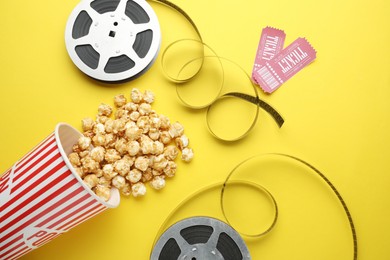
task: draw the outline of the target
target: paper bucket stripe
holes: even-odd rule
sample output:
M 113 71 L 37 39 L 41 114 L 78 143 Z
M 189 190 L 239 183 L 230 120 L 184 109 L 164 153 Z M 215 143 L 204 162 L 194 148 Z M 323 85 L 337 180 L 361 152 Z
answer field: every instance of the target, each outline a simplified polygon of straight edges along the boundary
M 67 154 L 71 151 L 71 145 L 75 143 L 81 134 L 67 124 L 58 124 L 55 131 L 34 148 L 18 162 L 0 177 L 0 260 L 16 259 L 36 248 L 43 245 L 79 224 L 109 208 L 116 207 L 119 203 L 119 194 L 117 190 L 112 190 L 112 199 L 108 202 L 102 201 L 86 186 L 74 171 L 67 158 Z

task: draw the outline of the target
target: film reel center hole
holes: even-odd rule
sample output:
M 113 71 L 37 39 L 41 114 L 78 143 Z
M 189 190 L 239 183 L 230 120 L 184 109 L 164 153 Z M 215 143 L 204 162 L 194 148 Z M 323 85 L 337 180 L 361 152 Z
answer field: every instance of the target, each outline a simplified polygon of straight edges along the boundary
M 109 34 L 110 37 L 115 37 L 116 32 L 114 31 L 110 31 Z
M 110 38 L 111 37 L 115 37 L 116 33 L 116 32 L 111 30 L 109 33 Z M 116 26 L 118 25 L 118 22 L 114 22 L 113 25 Z

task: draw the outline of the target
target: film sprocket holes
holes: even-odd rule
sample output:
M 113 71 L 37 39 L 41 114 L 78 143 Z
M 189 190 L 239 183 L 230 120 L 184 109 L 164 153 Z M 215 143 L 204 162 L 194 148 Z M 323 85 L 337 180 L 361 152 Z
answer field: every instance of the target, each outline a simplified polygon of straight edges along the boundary
M 161 41 L 161 34 L 158 19 L 150 5 L 144 0 L 83 0 L 73 10 L 68 19 L 65 32 L 65 41 L 67 50 L 70 57 L 76 66 L 83 72 L 89 76 L 98 80 L 108 82 L 119 82 L 133 79 L 149 69 L 158 55 Z

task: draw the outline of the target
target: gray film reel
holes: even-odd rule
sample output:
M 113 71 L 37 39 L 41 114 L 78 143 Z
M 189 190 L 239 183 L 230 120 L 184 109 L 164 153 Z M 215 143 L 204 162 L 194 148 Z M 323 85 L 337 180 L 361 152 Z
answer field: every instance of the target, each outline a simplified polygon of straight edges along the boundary
M 150 68 L 157 56 L 160 48 L 161 38 L 161 34 L 158 19 L 150 5 L 144 0 L 82 0 L 73 10 L 68 19 L 65 32 L 65 41 L 67 50 L 70 57 L 74 63 L 82 72 L 95 79 L 107 82 L 119 82 L 132 79 L 140 75 Z
M 251 259 L 248 249 L 243 240 L 237 232 L 227 224 L 214 218 L 206 217 L 192 217 L 180 221 L 168 228 L 161 236 L 155 245 L 151 255 L 151 260 L 202 260 L 206 259 L 210 260 L 214 259 L 227 260 L 247 260 Z

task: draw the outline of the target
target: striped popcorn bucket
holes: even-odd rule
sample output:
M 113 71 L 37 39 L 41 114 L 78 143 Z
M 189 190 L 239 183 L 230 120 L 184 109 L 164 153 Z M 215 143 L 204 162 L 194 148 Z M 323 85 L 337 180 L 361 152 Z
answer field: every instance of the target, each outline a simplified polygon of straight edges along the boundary
M 81 223 L 109 208 L 118 207 L 120 200 L 120 195 L 117 189 L 112 189 L 110 201 L 106 202 L 97 197 L 83 182 L 74 170 L 66 156 L 72 151 L 72 147 L 82 134 L 67 124 L 61 123 L 56 126 L 55 131 L 15 164 L 0 177 L 0 259 L 16 259 L 51 240 Z

